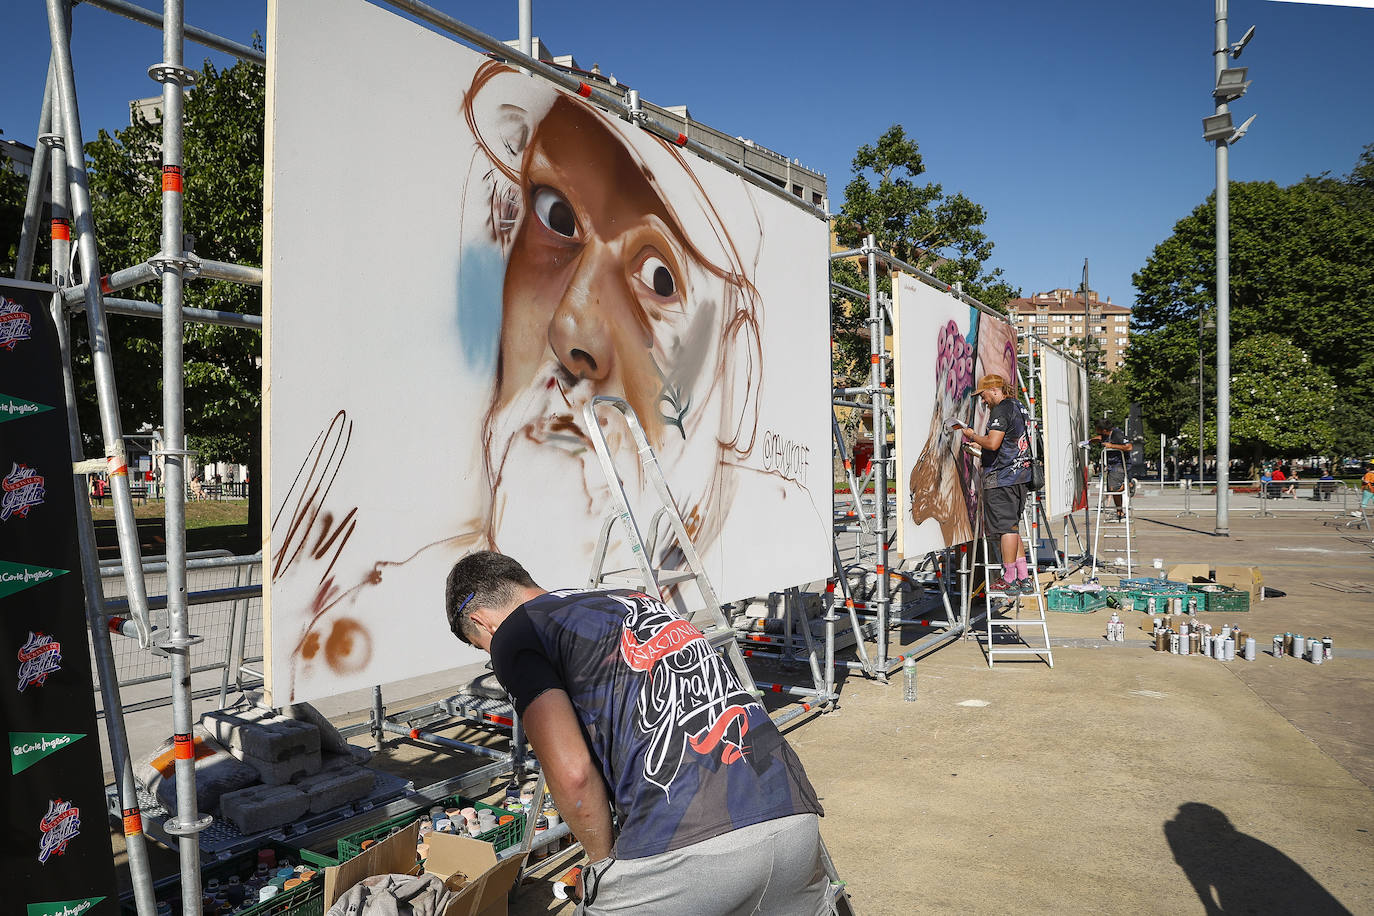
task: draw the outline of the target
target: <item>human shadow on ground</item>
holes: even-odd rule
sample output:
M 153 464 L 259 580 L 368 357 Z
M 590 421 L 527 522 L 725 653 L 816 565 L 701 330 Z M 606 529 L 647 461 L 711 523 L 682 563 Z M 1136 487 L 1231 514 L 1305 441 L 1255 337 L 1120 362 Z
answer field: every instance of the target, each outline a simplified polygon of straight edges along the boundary
M 1351 913 L 1298 864 L 1277 849 L 1236 829 L 1223 812 L 1208 804 L 1189 802 L 1181 805 L 1174 819 L 1165 822 L 1163 829 L 1176 861 L 1188 877 L 1208 914 L 1304 913 L 1319 916 Z

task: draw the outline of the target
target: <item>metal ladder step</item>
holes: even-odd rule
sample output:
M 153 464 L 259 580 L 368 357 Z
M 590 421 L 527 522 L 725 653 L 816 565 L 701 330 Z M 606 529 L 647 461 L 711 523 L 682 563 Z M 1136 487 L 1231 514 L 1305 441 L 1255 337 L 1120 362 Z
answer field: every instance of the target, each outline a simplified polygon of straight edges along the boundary
M 643 587 L 643 577 L 639 570 L 632 569 L 621 569 L 601 574 L 602 584 L 631 586 L 636 588 Z M 696 575 L 690 571 L 677 571 L 664 570 L 657 571 L 656 578 L 660 587 L 665 587 L 693 580 Z

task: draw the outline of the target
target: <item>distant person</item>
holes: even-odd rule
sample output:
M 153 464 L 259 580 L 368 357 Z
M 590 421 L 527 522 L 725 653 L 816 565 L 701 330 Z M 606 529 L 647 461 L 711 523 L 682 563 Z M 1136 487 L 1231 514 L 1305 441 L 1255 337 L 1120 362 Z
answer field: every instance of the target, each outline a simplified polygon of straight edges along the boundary
M 1274 468 L 1271 474 L 1271 483 L 1270 496 L 1274 498 L 1280 498 L 1289 492 L 1287 488 L 1288 477 L 1282 464 L 1278 464 Z
M 1324 501 L 1330 501 L 1331 496 L 1335 489 L 1335 479 L 1331 472 L 1329 464 L 1319 479 L 1314 492 L 1314 498 Z
M 92 495 L 95 505 L 103 507 L 103 502 L 106 494 L 107 484 L 102 476 L 97 475 L 94 479 L 92 485 Z
M 1370 460 L 1366 472 L 1362 478 L 1361 501 L 1361 512 L 1367 514 L 1371 507 L 1374 507 L 1374 460 Z
M 1122 500 L 1126 485 L 1126 469 L 1127 455 L 1133 447 L 1120 428 L 1113 426 L 1109 420 L 1104 418 L 1097 421 L 1096 426 L 1097 434 L 1088 441 L 1102 444 L 1105 490 L 1111 497 L 1116 507 L 1116 519 L 1120 522 L 1124 517 L 1124 513 Z

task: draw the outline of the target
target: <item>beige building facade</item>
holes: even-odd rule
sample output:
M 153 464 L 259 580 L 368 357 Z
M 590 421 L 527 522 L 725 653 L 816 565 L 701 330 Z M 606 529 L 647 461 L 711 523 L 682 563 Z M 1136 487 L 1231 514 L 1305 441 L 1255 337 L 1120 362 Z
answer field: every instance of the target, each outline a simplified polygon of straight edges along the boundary
M 1122 365 L 1130 340 L 1130 309 L 1107 301 L 1101 302 L 1097 291 L 1088 290 L 1086 302 L 1080 291 L 1062 288 L 1008 301 L 1007 307 L 1020 332 L 1035 335 L 1060 345 L 1082 359 L 1086 349 L 1089 364 L 1095 359 L 1098 373 L 1109 374 Z

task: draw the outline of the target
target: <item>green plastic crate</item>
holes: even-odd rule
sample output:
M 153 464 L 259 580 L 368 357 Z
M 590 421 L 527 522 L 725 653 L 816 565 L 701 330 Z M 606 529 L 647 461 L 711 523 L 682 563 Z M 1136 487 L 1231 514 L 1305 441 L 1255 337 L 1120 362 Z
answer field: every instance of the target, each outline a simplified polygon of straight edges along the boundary
M 1047 591 L 1047 607 L 1049 611 L 1072 613 L 1092 613 L 1108 606 L 1108 597 L 1104 591 L 1082 591 L 1059 587 Z
M 1205 611 L 1212 613 L 1229 613 L 1250 612 L 1250 595 L 1249 591 L 1234 589 L 1223 586 L 1195 586 L 1193 590 L 1205 600 Z
M 1186 599 L 1190 593 L 1189 586 L 1181 584 L 1169 584 L 1171 585 L 1130 590 L 1130 603 L 1123 606 L 1128 610 L 1150 613 L 1152 601 L 1155 614 L 1171 614 L 1170 599 L 1177 598 L 1184 598 L 1184 611 L 1186 612 Z
M 329 856 L 275 842 L 268 842 L 258 848 L 275 850 L 279 862 L 289 860 L 312 867 L 317 873 L 311 880 L 288 891 L 282 891 L 269 900 L 236 912 L 236 916 L 324 916 L 324 868 L 337 865 L 339 861 Z M 205 866 L 202 870 L 202 887 L 212 878 L 223 880 L 235 875 L 243 879 L 252 875 L 256 867 L 258 850 L 232 856 L 224 861 Z M 180 903 L 181 890 L 179 875 L 155 885 L 154 892 L 157 900 Z M 137 911 L 132 898 L 122 901 L 121 912 L 127 916 L 134 916 Z
M 422 817 L 428 818 L 428 809 L 439 803 L 444 807 L 471 807 L 493 811 L 499 815 L 512 814 L 514 819 L 480 835 L 476 839 L 491 843 L 498 852 L 517 844 L 523 836 L 524 815 L 455 795 L 440 802 L 426 802 L 405 813 L 393 816 L 379 823 L 350 834 L 337 841 L 337 856 L 341 862 L 346 861 L 362 851 L 362 843 L 369 840 L 377 841 L 382 840 Z

